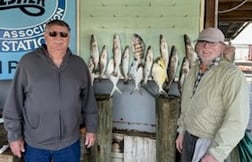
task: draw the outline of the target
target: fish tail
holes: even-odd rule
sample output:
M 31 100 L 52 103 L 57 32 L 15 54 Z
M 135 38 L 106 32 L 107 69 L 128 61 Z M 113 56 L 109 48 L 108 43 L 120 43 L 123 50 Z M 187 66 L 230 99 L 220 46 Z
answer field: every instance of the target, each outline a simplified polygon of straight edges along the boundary
M 120 89 L 116 86 L 116 88 L 115 88 L 117 92 L 121 94 L 122 93 Z
M 103 73 L 102 75 L 101 73 L 99 76 L 99 81 L 101 82 L 104 77 Z
M 148 83 L 148 79 L 151 77 L 145 77 L 143 81 L 142 80 L 143 85 L 146 85 Z
M 131 91 L 130 95 L 131 94 L 132 96 L 133 93 L 138 92 L 142 95 L 141 89 L 137 86 Z
M 130 96 L 131 95 L 137 91 L 138 90 L 134 89 L 130 92 Z
M 161 87 L 159 87 L 159 94 L 167 94 L 167 92 Z
M 120 89 L 116 86 L 114 86 L 110 94 L 111 97 L 114 93 L 116 91 L 121 94 L 122 93 Z
M 137 92 L 142 95 L 142 92 L 140 88 L 133 90 L 133 92 Z

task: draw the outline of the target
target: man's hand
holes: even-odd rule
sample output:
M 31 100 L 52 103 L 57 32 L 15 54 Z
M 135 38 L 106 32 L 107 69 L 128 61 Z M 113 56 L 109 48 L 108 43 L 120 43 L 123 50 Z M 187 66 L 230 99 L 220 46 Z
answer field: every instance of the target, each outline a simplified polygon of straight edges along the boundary
M 205 157 L 204 155 L 200 162 L 218 162 L 213 155 L 212 155 L 208 153 L 207 155 L 206 153 Z
M 176 147 L 177 149 L 181 154 L 183 146 L 183 141 L 184 135 L 183 134 L 179 134 L 176 140 Z
M 20 158 L 22 157 L 22 152 L 25 152 L 24 145 L 24 141 L 20 139 L 21 140 L 14 141 L 10 143 L 10 147 L 13 154 Z
M 86 134 L 85 145 L 88 149 L 89 148 L 94 145 L 96 138 L 96 134 L 94 133 L 89 133 L 87 132 Z

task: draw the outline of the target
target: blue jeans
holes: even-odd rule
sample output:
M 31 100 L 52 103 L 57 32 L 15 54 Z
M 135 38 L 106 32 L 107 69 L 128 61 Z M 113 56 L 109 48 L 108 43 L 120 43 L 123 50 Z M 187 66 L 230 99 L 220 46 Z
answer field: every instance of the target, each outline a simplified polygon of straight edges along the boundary
M 58 150 L 48 150 L 35 148 L 30 146 L 26 144 L 25 150 L 24 157 L 25 162 L 80 162 L 80 142 L 78 139 L 78 141 L 71 145 L 65 148 Z

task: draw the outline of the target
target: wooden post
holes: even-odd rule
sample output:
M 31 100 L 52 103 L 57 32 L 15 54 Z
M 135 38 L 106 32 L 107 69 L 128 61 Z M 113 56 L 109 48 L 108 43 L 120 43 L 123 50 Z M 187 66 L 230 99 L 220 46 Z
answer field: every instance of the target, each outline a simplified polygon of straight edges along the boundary
M 175 141 L 176 137 L 177 121 L 180 111 L 180 99 L 176 97 L 172 98 L 166 98 L 158 97 L 156 100 L 156 154 L 157 162 L 176 162 L 176 154 Z
M 205 28 L 210 27 L 217 27 L 218 25 L 218 0 L 205 0 Z
M 92 147 L 90 152 L 91 156 L 91 162 L 111 162 L 111 157 L 112 137 L 112 103 L 111 98 L 107 95 L 99 95 L 101 96 L 96 96 L 96 98 L 98 106 L 98 124 L 97 137 L 95 145 Z

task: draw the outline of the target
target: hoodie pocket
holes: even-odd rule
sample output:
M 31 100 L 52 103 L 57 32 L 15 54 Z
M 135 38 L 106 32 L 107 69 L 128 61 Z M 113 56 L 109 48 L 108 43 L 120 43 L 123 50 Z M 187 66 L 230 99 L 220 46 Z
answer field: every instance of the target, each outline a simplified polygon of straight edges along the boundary
M 53 139 L 61 137 L 60 136 L 60 124 L 59 113 L 55 112 L 50 112 L 45 113 L 45 112 L 40 114 L 34 115 L 27 115 L 26 113 L 26 120 L 25 118 L 26 123 L 24 128 L 25 130 L 25 135 L 30 139 L 37 143 L 46 143 Z

